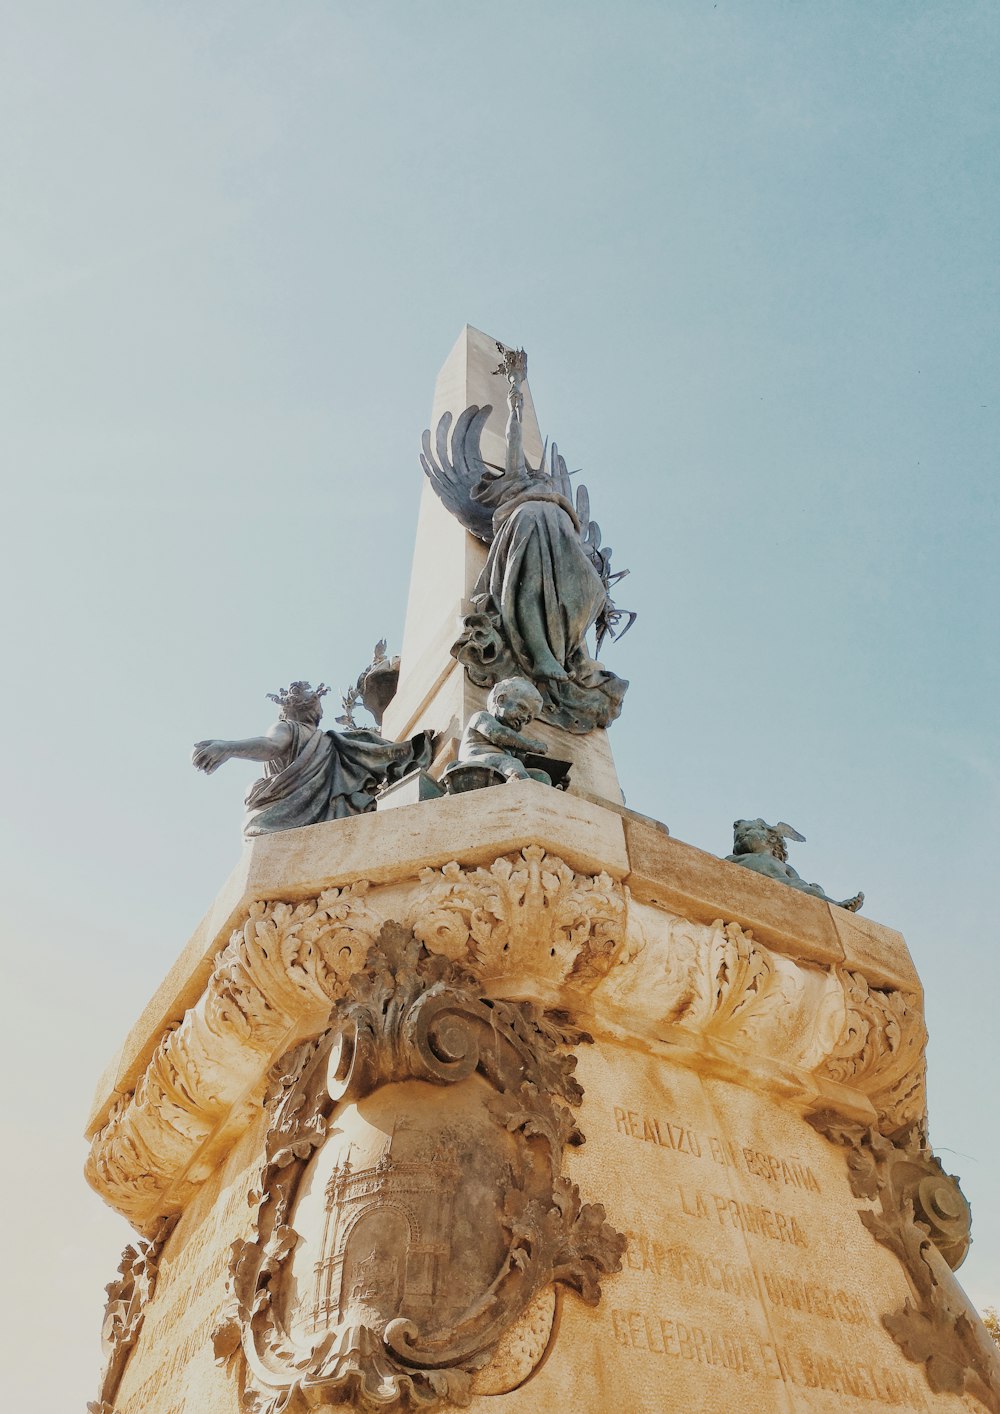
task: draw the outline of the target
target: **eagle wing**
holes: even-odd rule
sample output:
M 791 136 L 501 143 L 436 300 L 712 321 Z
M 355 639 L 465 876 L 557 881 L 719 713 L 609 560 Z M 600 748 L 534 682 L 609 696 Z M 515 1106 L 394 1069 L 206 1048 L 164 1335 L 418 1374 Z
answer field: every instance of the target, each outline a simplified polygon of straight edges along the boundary
M 425 430 L 422 439 L 421 464 L 441 502 L 474 536 L 488 544 L 493 540 L 492 511 L 473 499 L 472 490 L 483 477 L 497 474 L 481 458 L 480 439 L 483 428 L 492 411 L 492 405 L 471 405 L 460 414 L 449 437 L 453 415 L 446 411 L 438 421 L 433 449 L 430 430 Z

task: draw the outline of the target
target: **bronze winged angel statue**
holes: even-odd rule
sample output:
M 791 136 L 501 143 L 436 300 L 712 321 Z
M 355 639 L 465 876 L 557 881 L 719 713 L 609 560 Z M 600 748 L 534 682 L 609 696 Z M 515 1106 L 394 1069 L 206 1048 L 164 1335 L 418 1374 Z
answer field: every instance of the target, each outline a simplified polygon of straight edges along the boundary
M 525 352 L 509 350 L 498 344 L 503 359 L 496 372 L 505 374 L 509 384 L 505 466 L 485 463 L 480 450 L 480 436 L 493 407 L 468 406 L 454 423 L 447 411 L 438 422 L 434 448 L 429 430 L 423 434 L 422 466 L 445 507 L 475 536 L 489 546 L 486 564 L 471 597 L 476 612 L 464 618 L 462 635 L 451 650 L 474 682 L 486 688 L 505 678 L 524 675 L 536 685 L 544 701 L 539 719 L 580 734 L 616 720 L 628 682 L 605 669 L 588 651 L 585 635 L 594 628 L 598 655 L 605 639 L 621 637 L 636 617 L 615 607 L 609 590 L 627 571 L 611 573 L 611 550 L 601 546 L 601 529 L 590 517 L 588 492 L 581 484 L 574 499 L 565 460 L 554 443 L 537 468 L 527 463 L 523 445 L 523 390 L 527 365 Z

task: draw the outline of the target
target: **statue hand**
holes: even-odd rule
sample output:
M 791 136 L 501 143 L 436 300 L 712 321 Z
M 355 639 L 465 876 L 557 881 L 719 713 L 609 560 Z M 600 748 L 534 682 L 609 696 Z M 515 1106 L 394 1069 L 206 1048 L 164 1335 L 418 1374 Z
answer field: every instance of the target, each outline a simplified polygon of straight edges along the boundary
M 543 755 L 548 754 L 549 748 L 547 744 L 541 740 L 528 737 L 526 739 L 532 753 Z
M 195 744 L 192 753 L 192 763 L 198 769 L 210 774 L 216 770 L 228 757 L 226 743 L 216 740 L 205 740 Z

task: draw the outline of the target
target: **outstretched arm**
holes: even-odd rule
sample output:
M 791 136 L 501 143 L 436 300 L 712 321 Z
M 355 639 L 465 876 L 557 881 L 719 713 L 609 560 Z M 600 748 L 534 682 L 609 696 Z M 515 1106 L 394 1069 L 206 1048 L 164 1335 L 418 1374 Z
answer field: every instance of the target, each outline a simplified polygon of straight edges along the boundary
M 278 722 L 268 732 L 266 736 L 233 741 L 210 739 L 196 743 L 192 752 L 192 762 L 196 768 L 210 774 L 225 761 L 233 758 L 264 762 L 272 761 L 286 752 L 292 743 L 292 731 L 286 722 Z

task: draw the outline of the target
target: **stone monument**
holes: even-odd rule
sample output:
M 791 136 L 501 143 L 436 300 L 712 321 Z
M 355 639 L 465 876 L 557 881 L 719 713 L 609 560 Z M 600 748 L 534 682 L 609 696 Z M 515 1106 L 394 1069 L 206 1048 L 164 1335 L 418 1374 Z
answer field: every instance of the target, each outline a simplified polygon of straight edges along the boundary
M 615 580 L 584 490 L 573 494 L 564 459 L 540 440 L 523 355 L 467 327 L 440 373 L 423 459 L 426 472 L 399 675 L 379 644 L 379 732 L 353 727 L 349 692 L 345 732 L 319 730 L 319 689 L 297 682 L 277 698 L 283 718 L 266 737 L 196 747 L 202 770 L 236 753 L 269 763 L 241 860 L 100 1082 L 89 1123 L 88 1182 L 138 1230 L 108 1291 L 103 1370 L 91 1414 L 290 1414 L 468 1408 L 478 1414 L 895 1409 L 1000 1412 L 1000 1360 L 953 1273 L 969 1247 L 969 1207 L 927 1143 L 922 993 L 902 936 L 834 901 L 783 864 L 790 827 L 743 820 L 732 860 L 708 855 L 624 807 L 607 736 L 628 686 L 599 660 L 598 642 L 629 626 L 610 596 Z M 449 790 L 449 769 L 480 774 Z

